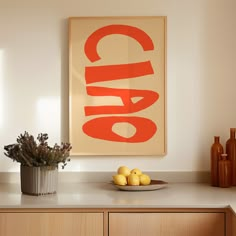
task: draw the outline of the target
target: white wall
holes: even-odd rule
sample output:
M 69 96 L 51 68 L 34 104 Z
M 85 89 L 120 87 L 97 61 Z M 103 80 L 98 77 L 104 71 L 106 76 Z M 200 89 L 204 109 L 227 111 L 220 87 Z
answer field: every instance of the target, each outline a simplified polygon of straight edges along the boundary
M 39 1 L 25 0 L 0 0 L 0 172 L 19 171 L 19 166 L 3 155 L 3 146 L 10 143 L 14 143 L 18 135 L 26 130 L 35 135 L 41 132 L 47 132 L 52 142 L 68 141 L 68 63 L 67 18 L 71 16 L 131 16 L 164 15 L 168 16 L 167 67 L 167 125 L 168 131 L 167 138 L 168 154 L 164 157 L 74 157 L 68 166 L 65 171 L 114 171 L 120 165 L 126 165 L 152 171 L 158 170 L 167 171 L 194 171 L 209 170 L 209 151 L 215 135 L 220 135 L 223 145 L 228 137 L 230 127 L 236 127 L 236 26 L 236 0 L 118 0 L 43 0 Z

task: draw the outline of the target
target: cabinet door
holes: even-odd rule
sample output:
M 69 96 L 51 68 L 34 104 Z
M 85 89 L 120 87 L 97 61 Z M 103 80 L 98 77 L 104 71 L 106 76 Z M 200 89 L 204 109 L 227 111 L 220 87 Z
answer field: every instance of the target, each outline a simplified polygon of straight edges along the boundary
M 96 236 L 103 236 L 103 213 L 0 213 L 0 236 Z
M 109 236 L 148 236 L 224 236 L 225 229 L 224 218 L 224 213 L 109 213 Z
M 232 220 L 232 234 L 233 236 L 236 235 L 236 214 L 233 214 L 232 217 L 233 217 Z

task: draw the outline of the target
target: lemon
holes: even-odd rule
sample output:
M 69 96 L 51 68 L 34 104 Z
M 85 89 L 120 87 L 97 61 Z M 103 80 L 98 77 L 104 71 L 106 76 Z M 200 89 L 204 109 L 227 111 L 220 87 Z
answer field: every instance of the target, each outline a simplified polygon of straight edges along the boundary
M 139 176 L 135 174 L 130 174 L 128 177 L 128 185 L 135 186 L 140 185 L 140 183 Z
M 117 173 L 122 175 L 126 176 L 130 175 L 130 169 L 128 167 L 124 166 L 120 166 L 117 171 Z
M 131 174 L 141 175 L 142 173 L 142 171 L 140 169 L 136 168 L 135 168 L 131 170 Z
M 114 183 L 117 185 L 127 185 L 127 180 L 125 176 L 120 174 L 118 174 L 113 176 L 112 175 Z
M 140 184 L 143 185 L 149 185 L 151 181 L 151 179 L 148 175 L 144 174 L 142 174 L 139 176 Z

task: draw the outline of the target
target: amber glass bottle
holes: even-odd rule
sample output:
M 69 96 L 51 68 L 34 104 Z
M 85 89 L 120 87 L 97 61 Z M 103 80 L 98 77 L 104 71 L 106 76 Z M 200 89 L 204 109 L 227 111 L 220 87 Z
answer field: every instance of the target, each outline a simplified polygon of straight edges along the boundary
M 232 182 L 231 167 L 231 161 L 227 159 L 227 154 L 221 154 L 221 159 L 219 161 L 219 187 L 224 187 L 222 188 L 230 187 Z
M 218 172 L 219 168 L 218 166 L 220 157 L 223 152 L 223 147 L 220 143 L 220 137 L 218 136 L 214 136 L 214 142 L 212 146 L 211 147 L 211 185 L 214 186 L 219 186 L 219 182 L 218 178 L 219 174 Z
M 230 128 L 230 138 L 227 140 L 226 145 L 226 152 L 228 156 L 228 158 L 231 162 L 232 172 L 232 185 L 236 186 L 236 144 L 235 133 L 236 129 L 234 128 Z

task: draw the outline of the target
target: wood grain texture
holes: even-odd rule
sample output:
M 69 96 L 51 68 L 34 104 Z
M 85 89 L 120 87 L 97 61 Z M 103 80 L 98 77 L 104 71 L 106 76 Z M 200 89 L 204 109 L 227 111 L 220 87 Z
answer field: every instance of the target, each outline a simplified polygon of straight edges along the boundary
M 236 214 L 232 214 L 232 236 L 235 236 L 236 234 Z
M 109 236 L 131 236 L 144 236 L 186 236 L 225 236 L 225 230 L 224 213 L 109 213 Z
M 64 236 L 103 236 L 103 213 L 0 213 L 0 236 Z

